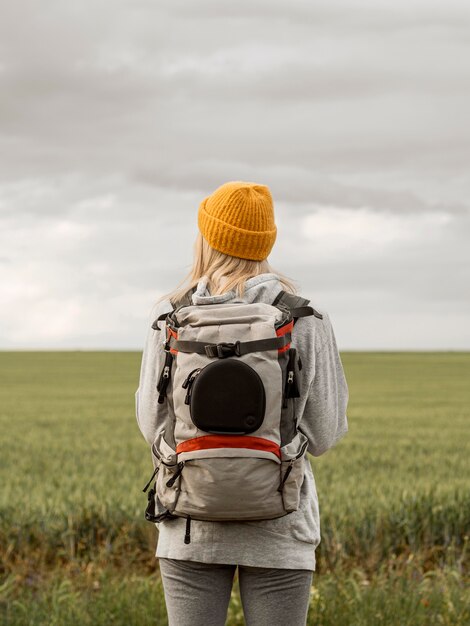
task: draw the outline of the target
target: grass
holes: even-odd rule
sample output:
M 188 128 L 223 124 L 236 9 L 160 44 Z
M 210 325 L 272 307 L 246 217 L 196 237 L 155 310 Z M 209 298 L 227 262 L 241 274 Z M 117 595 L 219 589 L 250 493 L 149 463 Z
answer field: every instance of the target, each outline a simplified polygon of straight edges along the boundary
M 318 576 L 314 574 L 308 618 L 308 624 L 319 626 L 365 626 L 373 624 L 392 626 L 466 626 L 470 619 L 470 606 L 468 595 L 459 576 L 451 569 L 436 570 L 423 575 L 411 562 L 406 565 L 406 574 L 393 572 L 384 568 L 369 580 L 360 569 L 337 575 L 331 573 Z M 50 626 L 119 626 L 129 625 L 150 626 L 164 626 L 168 625 L 161 580 L 156 574 L 129 573 L 123 576 L 119 571 L 93 569 L 90 565 L 82 571 L 69 570 L 65 577 L 63 572 L 56 571 L 45 580 L 26 579 L 20 594 L 13 574 L 1 586 L 0 619 L 5 626 L 27 626 L 39 624 Z M 236 576 L 228 612 L 227 624 L 243 626 L 244 622 L 237 577 Z
M 156 528 L 143 520 L 145 495 L 140 492 L 152 469 L 150 453 L 135 421 L 134 404 L 141 354 L 129 352 L 0 352 L 0 425 L 2 433 L 0 512 L 0 622 L 8 624 L 166 624 L 166 615 L 155 553 Z M 470 529 L 470 439 L 469 435 L 470 391 L 470 353 L 341 353 L 350 390 L 349 433 L 335 448 L 319 458 L 311 458 L 320 502 L 322 540 L 319 548 L 308 624 L 464 624 L 470 622 L 468 583 L 468 537 Z M 234 587 L 228 624 L 243 624 L 239 598 Z

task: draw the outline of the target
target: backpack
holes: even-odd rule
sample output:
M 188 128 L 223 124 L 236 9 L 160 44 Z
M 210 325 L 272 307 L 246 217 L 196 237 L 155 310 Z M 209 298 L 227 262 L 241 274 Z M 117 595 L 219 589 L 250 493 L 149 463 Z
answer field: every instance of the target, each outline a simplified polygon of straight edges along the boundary
M 284 516 L 298 509 L 308 438 L 299 428 L 294 399 L 300 397 L 302 362 L 291 342 L 292 330 L 298 318 L 313 315 L 321 319 L 323 315 L 308 305 L 310 300 L 281 291 L 271 304 L 239 301 L 194 305 L 191 299 L 194 287 L 177 302 L 172 302 L 173 310 L 158 317 L 151 326 L 161 333 L 162 364 L 157 383 L 158 398 L 157 411 L 159 430 L 151 448 L 154 471 L 143 492 L 155 481 L 149 492 L 145 518 L 154 523 L 179 517 L 186 517 L 185 543 L 190 543 L 190 520 L 232 521 L 272 519 Z

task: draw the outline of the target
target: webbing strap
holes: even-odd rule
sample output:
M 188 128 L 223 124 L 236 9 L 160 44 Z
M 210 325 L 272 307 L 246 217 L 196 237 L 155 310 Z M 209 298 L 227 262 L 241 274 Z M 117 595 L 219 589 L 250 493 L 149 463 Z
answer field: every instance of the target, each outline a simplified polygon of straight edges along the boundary
M 170 300 L 171 303 L 173 307 L 173 311 L 184 306 L 187 306 L 192 305 L 192 296 L 195 291 L 196 291 L 197 287 L 198 286 L 195 286 L 191 288 L 177 301 Z
M 160 321 L 161 321 L 167 317 L 168 313 L 169 312 L 165 313 L 164 313 L 157 317 L 157 318 L 151 325 L 154 330 L 156 330 L 160 331 L 161 329 L 158 323 Z
M 196 291 L 197 287 L 196 286 L 189 289 L 178 301 L 174 301 L 170 299 L 171 306 L 173 307 L 171 312 L 183 306 L 188 306 L 192 304 L 192 294 Z M 151 325 L 154 330 L 160 330 L 159 322 L 165 319 L 170 312 L 166 312 L 158 316 Z
M 310 306 L 307 306 L 310 301 L 302 297 L 281 290 L 277 295 L 272 303 L 272 306 L 276 306 L 279 304 L 286 306 L 291 312 L 292 317 L 296 320 L 297 318 L 312 315 L 320 319 L 323 319 L 323 315 Z
M 300 307 L 291 309 L 291 311 L 292 317 L 296 319 L 302 317 L 309 316 L 316 313 L 314 308 L 310 306 L 304 306 Z
M 229 343 L 222 342 L 217 344 L 213 343 L 209 344 L 207 342 L 178 340 L 172 336 L 169 343 L 171 348 L 178 351 L 192 353 L 204 354 L 210 357 L 216 357 L 223 358 L 234 355 L 239 356 L 252 352 L 259 351 L 279 349 L 285 347 L 291 340 L 291 333 L 287 333 L 283 335 L 273 338 L 259 339 L 254 341 Z
M 285 291 L 281 290 L 277 295 L 272 303 L 273 306 L 275 306 L 280 302 L 292 309 L 306 305 L 309 303 L 309 300 L 295 294 L 292 294 Z

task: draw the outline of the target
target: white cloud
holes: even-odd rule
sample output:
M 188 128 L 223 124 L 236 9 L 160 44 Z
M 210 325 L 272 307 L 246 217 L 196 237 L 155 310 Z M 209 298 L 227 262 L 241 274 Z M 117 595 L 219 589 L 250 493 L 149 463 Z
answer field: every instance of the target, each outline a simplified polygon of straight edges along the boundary
M 125 0 L 73 3 L 51 0 L 40 13 L 30 0 L 19 0 L 3 10 L 0 25 L 0 85 L 2 89 L 0 132 L 0 347 L 140 347 L 151 304 L 158 295 L 174 286 L 189 269 L 199 201 L 226 180 L 254 180 L 271 186 L 280 232 L 271 259 L 276 267 L 292 274 L 339 322 L 338 334 L 348 347 L 396 345 L 470 347 L 462 312 L 468 312 L 470 201 L 469 49 L 470 10 L 464 0 L 395 2 L 386 6 L 367 0 L 350 4 L 339 0 L 319 1 L 242 0 L 238 3 Z M 389 307 L 395 301 L 405 302 L 408 312 L 401 333 L 384 333 Z M 452 334 L 441 323 L 441 309 L 452 319 Z
M 410 214 L 398 214 L 379 212 L 366 207 L 354 209 L 331 207 L 311 207 L 316 212 L 303 218 L 300 223 L 299 234 L 308 240 L 321 260 L 333 259 L 340 255 L 344 258 L 349 255 L 358 260 L 363 258 L 377 260 L 394 250 L 401 250 L 408 246 L 419 246 L 423 243 L 439 242 L 441 235 L 441 229 L 452 221 L 451 215 L 444 213 Z

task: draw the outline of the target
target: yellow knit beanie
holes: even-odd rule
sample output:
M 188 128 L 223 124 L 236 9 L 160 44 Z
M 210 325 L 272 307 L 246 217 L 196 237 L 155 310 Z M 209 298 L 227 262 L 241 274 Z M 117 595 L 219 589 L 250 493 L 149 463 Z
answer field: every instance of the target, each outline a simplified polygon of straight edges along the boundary
M 220 186 L 200 203 L 198 214 L 198 226 L 201 233 L 212 248 L 229 255 L 241 258 L 260 261 L 267 258 L 276 240 L 277 230 L 274 220 L 273 200 L 268 186 L 251 182 L 237 181 L 231 181 Z

